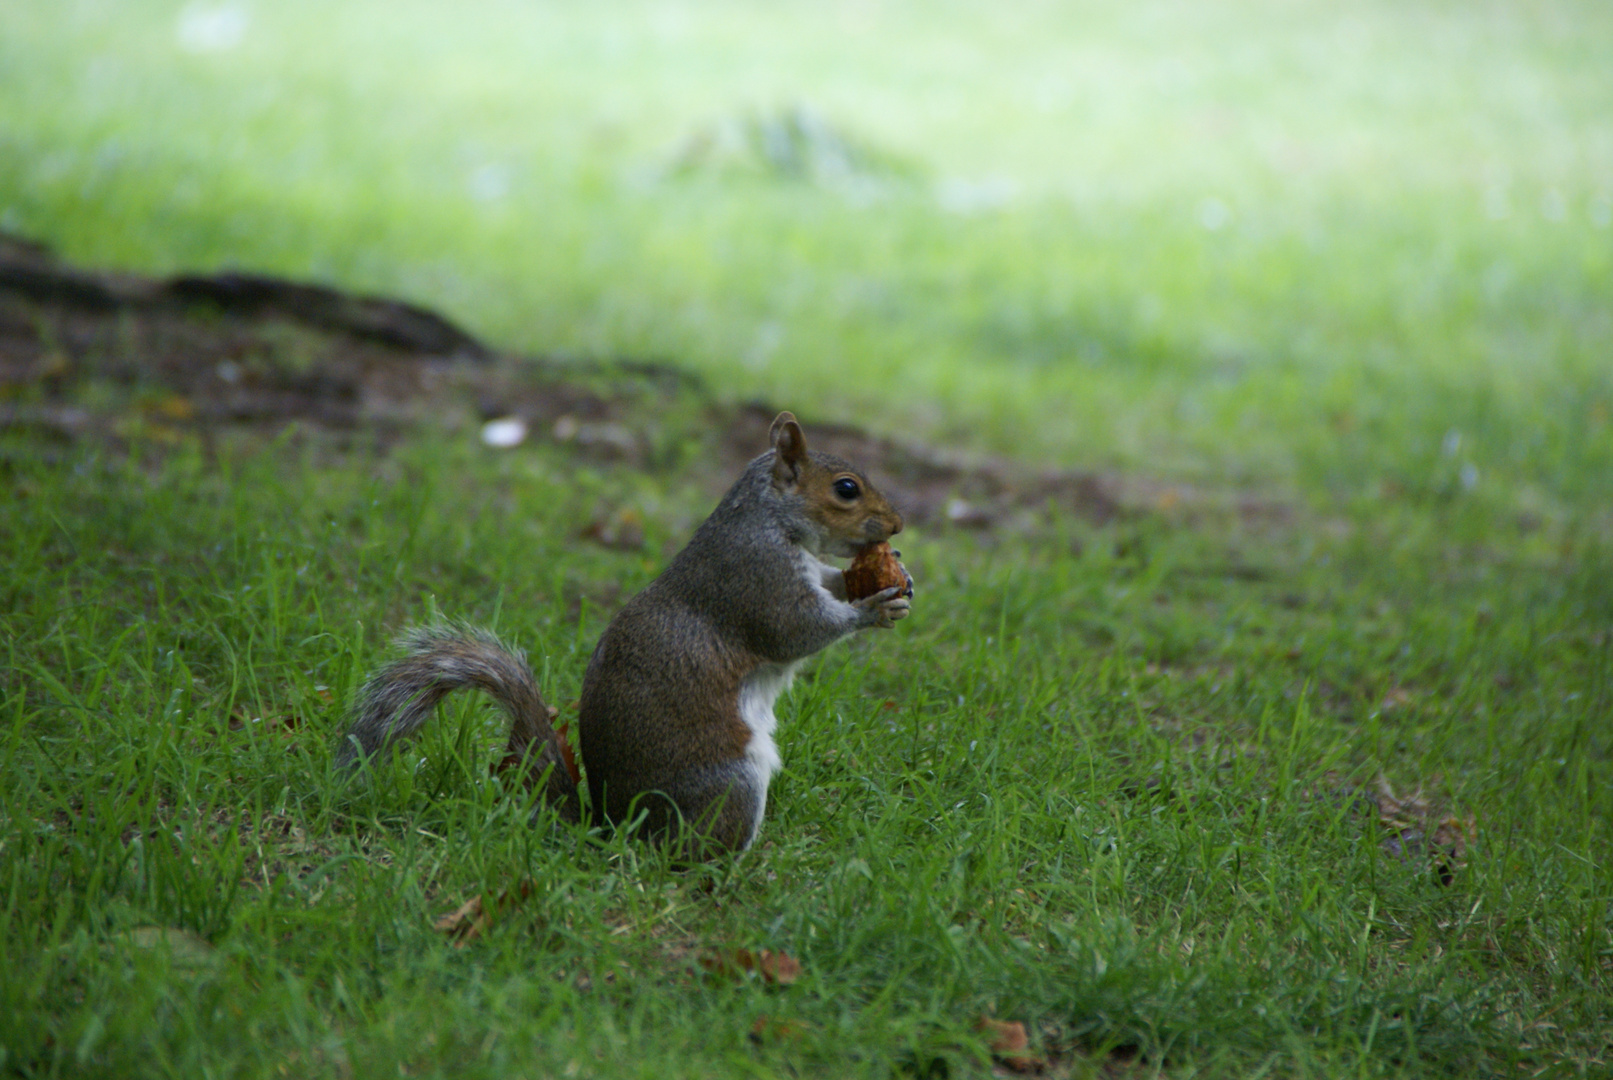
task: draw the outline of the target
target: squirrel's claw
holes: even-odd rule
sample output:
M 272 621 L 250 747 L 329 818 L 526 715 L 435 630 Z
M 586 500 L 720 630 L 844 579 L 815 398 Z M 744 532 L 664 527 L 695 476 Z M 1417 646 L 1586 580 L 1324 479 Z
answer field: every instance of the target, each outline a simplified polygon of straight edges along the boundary
M 910 615 L 911 601 L 903 592 L 910 592 L 910 583 L 907 591 L 901 586 L 892 586 L 854 602 L 854 606 L 861 610 L 871 626 L 882 628 L 892 628 L 897 621 Z

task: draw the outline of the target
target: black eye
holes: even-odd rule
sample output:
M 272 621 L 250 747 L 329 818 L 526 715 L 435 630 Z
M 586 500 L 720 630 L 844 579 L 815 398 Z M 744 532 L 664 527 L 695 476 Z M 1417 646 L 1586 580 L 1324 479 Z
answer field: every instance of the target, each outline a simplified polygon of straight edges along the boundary
M 856 480 L 849 478 L 841 478 L 834 481 L 833 486 L 836 495 L 843 500 L 850 501 L 856 499 L 860 494 L 860 487 Z

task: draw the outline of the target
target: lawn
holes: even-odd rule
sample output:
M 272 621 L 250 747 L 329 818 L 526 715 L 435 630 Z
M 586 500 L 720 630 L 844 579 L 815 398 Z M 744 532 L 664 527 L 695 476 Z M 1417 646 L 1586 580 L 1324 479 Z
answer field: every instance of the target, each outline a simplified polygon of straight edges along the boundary
M 360 791 L 329 771 L 345 703 L 398 628 L 439 615 L 489 624 L 531 655 L 548 698 L 565 710 L 598 631 L 708 511 L 722 471 L 688 452 L 645 470 L 599 465 L 546 438 L 495 453 L 462 426 L 422 424 L 401 440 L 137 422 L 63 442 L 16 424 L 0 432 L 0 1070 L 19 1076 L 982 1076 L 1018 1065 L 1055 1076 L 1607 1076 L 1613 1040 L 1613 65 L 1613 9 L 1592 2 L 1135 5 L 772 4 L 199 4 L 67 2 L 0 9 L 0 228 L 48 242 L 74 262 L 153 274 L 237 266 L 428 304 L 499 346 L 573 365 L 615 356 L 671 362 L 706 386 L 656 419 L 692 447 L 711 414 L 752 398 L 901 440 L 1101 476 L 1126 509 L 1106 522 L 1050 504 L 973 529 L 938 519 L 901 537 L 919 587 L 911 620 L 828 651 L 780 703 L 782 772 L 756 850 L 689 872 L 646 846 L 549 822 L 491 775 L 497 722 L 473 701 L 451 703 L 423 741 Z M 141 386 L 0 384 L 3 408 L 51 402 L 146 416 Z M 497 917 L 457 943 L 433 922 L 480 895 Z M 642 545 L 579 543 L 580 522 L 641 522 Z M 1025 1024 L 1032 1061 L 996 1053 L 986 1018 Z M 791 983 L 736 969 L 760 949 L 800 962 Z

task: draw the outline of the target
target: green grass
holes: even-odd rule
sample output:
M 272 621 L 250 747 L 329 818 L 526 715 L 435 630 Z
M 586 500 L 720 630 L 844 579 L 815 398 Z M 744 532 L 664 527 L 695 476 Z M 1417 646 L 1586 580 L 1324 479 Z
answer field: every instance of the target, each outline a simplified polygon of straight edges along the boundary
M 5 545 L 4 864 L 0 1044 L 18 1075 L 681 1075 L 870 1075 L 984 1068 L 976 1017 L 1021 1019 L 1080 1076 L 1123 1047 L 1140 1075 L 1439 1075 L 1592 1074 L 1606 1066 L 1610 1003 L 1608 711 L 1613 695 L 1612 607 L 1599 550 L 1581 566 L 1384 524 L 1349 533 L 1248 534 L 1235 520 L 1058 528 L 1081 543 L 916 535 L 907 547 L 922 600 L 908 624 L 828 653 L 786 699 L 781 774 L 759 849 L 704 873 L 675 872 L 655 850 L 524 823 L 525 807 L 486 778 L 497 722 L 484 710 L 450 707 L 422 746 L 365 793 L 344 792 L 327 769 L 342 706 L 395 627 L 439 609 L 494 625 L 532 653 L 552 701 L 573 701 L 586 652 L 622 593 L 646 582 L 657 560 L 574 544 L 574 522 L 604 505 L 644 507 L 653 544 L 679 531 L 700 497 L 627 475 L 575 475 L 540 452 L 496 459 L 432 441 L 365 467 L 303 459 L 289 445 L 209 463 L 183 449 L 147 467 L 79 452 L 51 463 L 25 444 L 8 445 Z M 1396 857 L 1360 791 L 1383 774 L 1402 792 L 1420 787 L 1477 828 L 1466 865 L 1445 885 L 1426 857 Z M 473 895 L 506 891 L 527 878 L 537 889 L 467 950 L 452 949 L 430 923 Z M 788 989 L 710 976 L 696 962 L 704 949 L 781 948 L 806 969 Z M 800 1027 L 754 1044 L 748 1034 L 761 1016 Z
M 1607 1075 L 1613 1026 L 1613 519 L 1613 13 L 1596 2 L 1062 6 L 635 4 L 255 4 L 233 49 L 187 52 L 179 4 L 63 2 L 0 10 L 0 226 L 48 240 L 74 259 L 154 272 L 236 265 L 397 294 L 441 308 L 492 341 L 534 352 L 672 357 L 733 400 L 762 395 L 821 419 L 1193 490 L 1103 529 L 1053 517 L 1025 535 L 903 534 L 920 589 L 911 621 L 826 654 L 781 704 L 783 757 L 758 851 L 690 874 L 651 849 L 539 824 L 487 777 L 488 714 L 462 703 L 369 792 L 344 792 L 327 770 L 344 703 L 396 629 L 436 612 L 493 625 L 531 653 L 551 701 L 573 701 L 593 637 L 707 508 L 704 477 L 596 473 L 538 447 L 495 457 L 435 434 L 381 456 L 300 443 L 108 452 L 0 436 L 0 1070 L 24 1076 L 976 1075 L 990 1068 L 976 1018 L 1022 1019 L 1062 1073 L 1171 1076 Z M 1474 825 L 1473 845 L 1447 885 L 1426 858 L 1395 856 L 1364 795 L 1380 775 Z M 846 135 L 854 169 L 812 180 L 774 168 L 736 133 L 799 102 Z M 451 948 L 431 920 L 528 879 L 537 890 L 467 949 Z M 788 989 L 705 973 L 704 949 L 786 950 L 805 970 Z M 577 522 L 627 505 L 645 516 L 645 554 L 576 543 Z M 1280 515 L 1224 510 L 1251 496 Z

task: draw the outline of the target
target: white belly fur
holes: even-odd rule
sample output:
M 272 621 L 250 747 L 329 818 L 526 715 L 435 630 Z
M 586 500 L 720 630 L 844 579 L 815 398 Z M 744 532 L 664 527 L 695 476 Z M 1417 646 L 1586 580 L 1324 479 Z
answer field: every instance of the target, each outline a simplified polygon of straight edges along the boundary
M 766 795 L 771 776 L 781 767 L 782 761 L 773 738 L 777 725 L 774 705 L 778 697 L 792 682 L 797 664 L 763 664 L 743 678 L 739 692 L 739 716 L 752 733 L 745 755 L 752 765 L 759 790 L 753 834 L 759 829 L 766 801 Z

